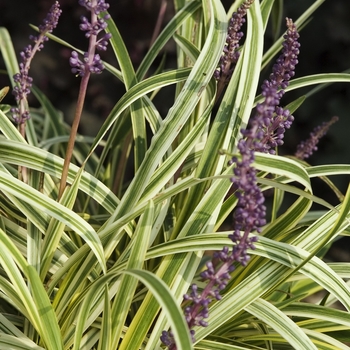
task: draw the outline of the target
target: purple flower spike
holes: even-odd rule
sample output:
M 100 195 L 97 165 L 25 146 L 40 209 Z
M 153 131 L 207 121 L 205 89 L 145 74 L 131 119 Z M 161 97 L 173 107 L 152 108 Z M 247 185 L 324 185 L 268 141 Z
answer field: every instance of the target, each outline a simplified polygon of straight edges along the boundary
M 230 278 L 230 272 L 234 271 L 233 260 L 233 256 L 229 251 L 229 247 L 225 247 L 219 252 L 214 254 L 214 259 L 206 264 L 207 269 L 200 274 L 203 280 L 208 282 L 204 289 L 200 292 L 197 285 L 193 284 L 191 287 L 191 292 L 184 295 L 184 300 L 187 304 L 184 310 L 185 318 L 189 328 L 192 341 L 195 342 L 195 332 L 192 328 L 195 326 L 207 327 L 209 323 L 205 320 L 209 317 L 209 304 L 214 300 L 221 300 L 220 291 L 225 288 Z M 163 344 L 167 346 L 169 350 L 175 350 L 177 349 L 172 332 L 163 331 L 160 338 Z
M 294 156 L 302 160 L 307 158 L 311 156 L 315 150 L 316 151 L 318 150 L 317 145 L 321 137 L 323 137 L 328 131 L 331 125 L 338 121 L 339 118 L 335 115 L 330 121 L 322 123 L 321 125 L 316 127 L 310 134 L 310 138 L 305 141 L 303 141 L 298 145 L 297 150 Z
M 50 33 L 52 32 L 54 28 L 56 28 L 60 16 L 62 12 L 62 10 L 60 9 L 58 1 L 56 1 L 52 6 L 46 18 L 44 19 L 43 23 L 44 24 L 39 26 L 39 30 L 41 34 Z M 45 40 L 48 40 L 47 36 Z
M 234 176 L 231 180 L 236 188 L 236 194 L 238 201 L 236 209 L 234 213 L 234 233 L 228 237 L 235 243 L 233 250 L 234 260 L 239 262 L 243 265 L 246 265 L 249 259 L 247 252 L 248 248 L 253 248 L 253 243 L 257 238 L 250 238 L 249 234 L 254 231 L 261 232 L 261 228 L 266 222 L 265 218 L 266 212 L 266 208 L 263 204 L 265 199 L 257 183 L 256 175 L 257 171 L 252 165 L 255 159 L 254 152 L 254 146 L 259 147 L 261 143 L 261 132 L 259 132 L 260 123 L 256 123 L 251 131 L 249 138 L 239 140 L 238 148 L 242 158 L 239 160 L 235 157 L 231 160 L 237 164 L 234 170 Z M 254 138 L 253 130 L 256 133 Z
M 195 340 L 193 326 L 207 327 L 210 303 L 221 300 L 220 292 L 226 287 L 237 262 L 244 266 L 249 262 L 248 249 L 255 249 L 254 244 L 258 238 L 250 234 L 255 231 L 260 233 L 266 222 L 266 208 L 263 203 L 265 199 L 257 183 L 257 171 L 253 166 L 256 151 L 273 153 L 271 149 L 282 144 L 283 134 L 290 126 L 293 120 L 290 112 L 278 106 L 289 80 L 293 76 L 299 50 L 298 34 L 292 21 L 287 19 L 287 32 L 284 38 L 283 50 L 274 67 L 269 79 L 265 81 L 262 87 L 263 102 L 257 105 L 255 115 L 250 121 L 247 129 L 241 131 L 244 137 L 238 143 L 238 150 L 241 156 L 232 158 L 231 163 L 235 163 L 234 174 L 231 180 L 235 188 L 238 201 L 234 216 L 234 231 L 229 237 L 234 243 L 232 250 L 226 247 L 213 255 L 213 259 L 206 264 L 207 269 L 200 274 L 203 280 L 208 282 L 201 292 L 196 284 L 191 285 L 191 293 L 184 295 L 186 306 L 184 312 L 193 342 Z M 238 58 L 238 41 L 243 35 L 238 32 L 243 23 L 246 12 L 253 1 L 247 0 L 239 9 L 237 13 L 233 15 L 230 24 L 228 38 L 223 57 L 220 61 L 220 69 L 214 74 L 221 84 L 231 73 Z M 177 349 L 172 332 L 163 331 L 161 341 L 171 350 Z
M 34 46 L 28 45 L 20 54 L 22 61 L 19 65 L 20 72 L 14 75 L 14 80 L 18 85 L 14 87 L 13 91 L 18 107 L 11 109 L 14 121 L 19 124 L 23 124 L 30 116 L 27 106 L 27 95 L 30 95 L 33 79 L 28 75 L 31 62 L 36 52 L 41 50 L 44 46 L 44 42 L 48 40 L 47 33 L 51 33 L 58 23 L 58 20 L 62 12 L 58 2 L 56 1 L 52 6 L 47 16 L 44 20 L 42 25 L 39 26 L 39 33 L 36 37 L 32 35 L 28 38 L 34 42 Z
M 287 17 L 286 22 L 288 29 L 284 37 L 283 48 L 282 53 L 277 60 L 273 67 L 273 71 L 268 80 L 264 80 L 262 87 L 262 96 L 266 98 L 263 103 L 257 105 L 256 110 L 258 116 L 262 119 L 261 130 L 263 130 L 264 135 L 261 141 L 261 147 L 254 150 L 275 155 L 275 147 L 283 144 L 284 133 L 286 129 L 290 128 L 294 118 L 289 111 L 278 106 L 287 86 L 289 85 L 289 81 L 295 74 L 294 70 L 298 62 L 298 57 L 300 45 L 298 41 L 299 35 L 292 20 Z
M 254 249 L 254 244 L 256 237 L 250 239 L 249 234 L 254 231 L 261 233 L 261 227 L 265 225 L 266 208 L 263 204 L 264 198 L 256 179 L 257 171 L 252 165 L 255 159 L 255 151 L 267 153 L 275 153 L 274 148 L 282 144 L 285 130 L 289 128 L 294 118 L 289 111 L 278 106 L 291 77 L 293 77 L 300 46 L 298 42 L 299 35 L 294 24 L 291 19 L 287 18 L 286 23 L 288 28 L 284 38 L 282 53 L 273 67 L 273 71 L 268 80 L 265 80 L 262 86 L 262 96 L 265 98 L 263 102 L 257 105 L 254 117 L 250 121 L 247 129 L 241 131 L 244 137 L 238 143 L 238 148 L 241 158 L 233 157 L 232 162 L 236 163 L 232 180 L 235 186 L 238 203 L 234 215 L 234 231 L 230 238 L 235 244 L 233 250 L 234 260 L 244 265 L 248 262 L 249 258 L 247 254 L 247 249 Z
M 227 84 L 232 74 L 238 60 L 240 53 L 238 50 L 240 41 L 244 34 L 240 30 L 242 26 L 245 22 L 245 18 L 247 11 L 251 5 L 255 0 L 247 0 L 238 8 L 237 12 L 233 13 L 229 23 L 227 36 L 226 41 L 222 55 L 219 62 L 219 68 L 214 72 L 214 76 L 217 80 L 223 82 L 221 83 Z
M 82 77 L 86 75 L 87 72 L 92 73 L 100 74 L 104 68 L 100 55 L 95 53 L 96 50 L 102 51 L 106 51 L 108 42 L 111 37 L 111 33 L 105 33 L 101 38 L 97 40 L 97 36 L 104 30 L 107 28 L 106 20 L 110 18 L 108 14 L 102 17 L 98 18 L 98 15 L 102 12 L 107 11 L 110 5 L 103 0 L 79 0 L 79 4 L 91 12 L 91 21 L 86 17 L 82 15 L 81 20 L 80 29 L 86 32 L 85 35 L 89 40 L 89 48 L 88 52 L 84 53 L 82 61 L 79 57 L 78 53 L 74 51 L 72 53 L 69 61 L 72 73 Z

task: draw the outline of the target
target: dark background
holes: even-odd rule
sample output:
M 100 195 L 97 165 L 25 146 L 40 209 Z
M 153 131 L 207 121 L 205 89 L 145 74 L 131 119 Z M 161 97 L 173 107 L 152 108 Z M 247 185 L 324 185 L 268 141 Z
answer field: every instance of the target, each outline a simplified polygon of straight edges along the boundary
M 285 144 L 280 151 L 285 154 L 293 154 L 298 143 L 307 137 L 313 128 L 335 115 L 339 116 L 339 120 L 322 140 L 319 145 L 319 151 L 307 160 L 312 164 L 350 163 L 350 85 L 337 83 L 330 86 L 308 99 L 304 103 L 294 114 L 295 121 L 291 129 L 286 133 Z M 296 69 L 296 77 L 319 73 L 342 72 L 350 68 L 350 0 L 331 0 L 324 3 L 314 14 L 307 26 L 300 32 L 301 52 L 299 58 L 299 64 Z M 67 121 L 72 119 L 80 79 L 71 74 L 68 61 L 71 51 L 49 40 L 41 53 L 37 54 L 32 64 L 30 74 L 34 79 L 34 83 L 45 92 L 54 105 L 63 112 Z M 114 1 L 110 0 L 110 12 L 124 39 L 135 67 L 139 64 L 149 47 L 160 5 L 161 0 L 126 0 Z M 27 25 L 31 23 L 37 25 L 41 24 L 53 2 L 45 0 L 0 0 L 0 25 L 8 29 L 18 54 L 29 42 L 28 36 L 36 33 Z M 102 74 L 93 76 L 89 86 L 81 129 L 82 133 L 94 135 L 106 116 L 124 91 L 122 84 L 105 72 Z M 85 8 L 80 7 L 77 0 L 61 0 L 62 15 L 54 34 L 83 50 L 87 48 L 87 40 L 78 28 L 81 15 L 87 15 Z M 315 1 L 307 0 L 284 0 L 284 15 L 296 20 Z M 327 199 L 331 204 L 337 204 L 337 199 L 321 181 L 315 180 L 315 194 Z M 175 45 L 171 43 L 164 49 L 167 53 L 166 67 L 175 66 Z M 160 96 L 162 104 L 158 104 L 160 112 L 164 115 L 172 102 L 172 96 L 164 94 Z M 282 102 L 284 106 L 312 88 L 287 93 Z M 344 194 L 349 182 L 349 176 L 331 178 Z M 112 64 L 117 65 L 110 46 L 108 52 L 102 55 L 103 59 Z M 165 24 L 173 14 L 172 1 L 169 0 L 164 20 Z M 10 84 L 6 76 L 0 75 L 0 88 Z M 269 28 L 266 34 L 266 50 L 271 43 L 272 34 Z M 13 104 L 13 98 L 9 95 L 3 102 Z M 223 1 L 225 8 L 229 8 L 233 1 Z M 0 69 L 5 68 L 0 57 Z M 36 103 L 33 97 L 30 103 L 34 107 Z

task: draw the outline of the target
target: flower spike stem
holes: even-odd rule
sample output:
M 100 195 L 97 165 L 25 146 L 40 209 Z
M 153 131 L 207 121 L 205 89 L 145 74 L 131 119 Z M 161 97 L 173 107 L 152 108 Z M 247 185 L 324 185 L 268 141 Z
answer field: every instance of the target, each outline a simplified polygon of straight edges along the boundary
M 98 34 L 107 27 L 105 20 L 109 18 L 109 14 L 102 17 L 98 17 L 99 13 L 105 11 L 109 8 L 109 4 L 104 2 L 106 0 L 79 0 L 79 4 L 91 12 L 91 23 L 86 17 L 82 16 L 81 19 L 80 29 L 86 32 L 85 35 L 89 40 L 89 44 L 88 51 L 84 53 L 84 59 L 80 60 L 77 52 L 73 51 L 70 60 L 71 69 L 72 73 L 81 76 L 81 80 L 76 108 L 73 122 L 67 146 L 59 189 L 58 200 L 60 199 L 65 189 L 68 175 L 69 167 L 73 153 L 75 141 L 80 121 L 86 95 L 89 80 L 91 73 L 95 73 L 100 74 L 104 68 L 101 60 L 99 54 L 95 54 L 96 50 L 105 51 L 111 35 L 108 33 L 98 40 L 97 39 Z
M 67 146 L 62 173 L 60 184 L 58 199 L 60 199 L 66 186 L 66 182 L 68 174 L 69 166 L 72 156 L 74 148 L 75 141 L 80 121 L 85 99 L 88 83 L 90 76 L 90 71 L 82 78 L 80 85 L 78 98 L 75 111 L 74 118 L 71 128 L 71 130 Z

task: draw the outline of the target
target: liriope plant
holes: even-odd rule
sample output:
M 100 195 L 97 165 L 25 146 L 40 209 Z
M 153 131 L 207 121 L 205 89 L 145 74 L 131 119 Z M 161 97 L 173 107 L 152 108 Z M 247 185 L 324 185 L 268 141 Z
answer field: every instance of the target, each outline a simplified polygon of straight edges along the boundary
M 90 18 L 84 16 L 80 27 L 87 34 L 86 51 L 53 34 L 59 24 L 60 4 L 55 2 L 42 26 L 32 28 L 39 33 L 31 47 L 24 50 L 18 63 L 9 32 L 0 27 L 0 48 L 11 88 L 2 87 L 0 98 L 6 104 L 8 89 L 15 93 L 17 106 L 0 105 L 0 204 L 0 349 L 211 349 L 348 349 L 350 326 L 348 314 L 350 306 L 349 263 L 327 262 L 324 257 L 332 243 L 349 232 L 350 190 L 343 194 L 332 182 L 333 175 L 349 176 L 350 164 L 309 165 L 306 160 L 336 118 L 316 128 L 291 156 L 278 155 L 283 139 L 306 96 L 301 96 L 285 106 L 284 97 L 291 90 L 338 82 L 350 82 L 349 73 L 320 74 L 294 78 L 299 48 L 298 31 L 324 1 L 317 0 L 297 19 L 282 20 L 284 31 L 271 47 L 263 47 L 267 23 L 281 19 L 284 3 L 271 0 L 235 1 L 227 13 L 219 0 L 174 1 L 175 14 L 157 37 L 136 70 L 116 24 L 108 13 L 109 5 L 103 0 L 79 0 Z M 72 49 L 71 70 L 81 80 L 73 128 L 67 125 L 62 114 L 35 85 L 30 76 L 30 63 L 47 38 Z M 93 73 L 111 74 L 124 84 L 126 92 L 115 104 L 94 138 L 78 134 L 77 130 L 89 79 L 94 79 Z M 150 74 L 150 68 L 167 42 L 172 39 L 177 43 L 177 67 Z M 313 178 L 320 178 L 337 194 L 338 204 L 333 206 L 313 194 Z M 158 91 L 175 85 L 174 102 L 165 116 L 153 98 Z M 102 59 L 95 50 L 113 50 L 118 63 L 115 67 Z M 42 107 L 31 109 L 25 97 L 32 92 Z M 294 201 L 285 209 L 285 198 L 288 194 Z M 271 75 L 264 76 L 265 68 L 272 67 Z M 313 203 L 321 206 L 322 210 L 313 211 Z M 263 202 L 270 194 L 271 204 Z M 300 35 L 308 35 L 307 26 Z

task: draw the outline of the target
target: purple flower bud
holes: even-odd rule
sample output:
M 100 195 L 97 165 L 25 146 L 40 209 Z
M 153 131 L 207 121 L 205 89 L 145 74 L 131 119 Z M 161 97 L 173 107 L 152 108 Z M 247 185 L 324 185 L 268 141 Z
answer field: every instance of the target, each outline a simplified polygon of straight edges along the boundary
M 106 51 L 109 39 L 113 36 L 109 33 L 106 33 L 103 37 L 96 42 L 96 49 L 100 51 Z
M 104 12 L 108 10 L 109 6 L 109 4 L 104 1 L 106 0 L 80 0 L 78 1 L 79 5 L 80 5 L 84 7 L 91 12 L 94 12 L 97 16 L 100 12 Z
M 69 60 L 70 66 L 71 64 L 72 70 L 71 68 L 72 73 L 77 75 L 84 76 L 85 74 L 85 64 L 80 60 L 77 52 L 73 51 L 72 50 L 71 56 Z
M 174 337 L 172 333 L 172 332 L 163 331 L 161 336 L 160 339 L 161 340 L 163 344 L 169 348 L 173 345 L 175 344 Z
M 297 150 L 294 156 L 302 160 L 307 158 L 311 156 L 315 150 L 316 151 L 318 150 L 317 145 L 321 137 L 323 137 L 327 132 L 331 125 L 338 121 L 339 118 L 335 115 L 329 122 L 325 122 L 315 128 L 310 134 L 310 138 L 305 141 L 303 141 L 298 145 Z

